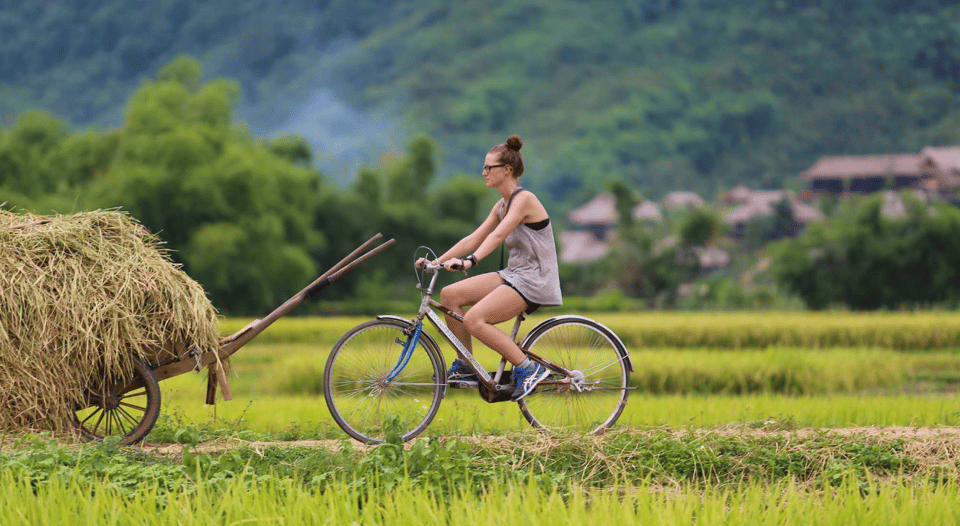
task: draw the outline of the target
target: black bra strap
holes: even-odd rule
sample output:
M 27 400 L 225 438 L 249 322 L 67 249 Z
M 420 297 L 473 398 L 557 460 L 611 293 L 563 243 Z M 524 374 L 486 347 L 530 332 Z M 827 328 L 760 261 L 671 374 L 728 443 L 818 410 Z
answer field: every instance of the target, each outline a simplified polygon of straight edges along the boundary
M 515 190 L 511 195 L 509 199 L 506 203 L 506 207 L 503 211 L 503 216 L 502 214 L 501 220 L 506 217 L 507 214 L 512 203 L 513 198 L 520 192 L 526 190 L 523 188 L 518 186 Z
M 500 218 L 500 221 L 504 219 L 507 213 L 514 197 L 519 193 L 524 190 L 523 188 L 518 186 L 512 194 L 506 204 L 505 210 L 503 210 L 503 214 Z M 501 244 L 500 259 L 500 270 L 503 270 L 505 267 L 505 242 Z

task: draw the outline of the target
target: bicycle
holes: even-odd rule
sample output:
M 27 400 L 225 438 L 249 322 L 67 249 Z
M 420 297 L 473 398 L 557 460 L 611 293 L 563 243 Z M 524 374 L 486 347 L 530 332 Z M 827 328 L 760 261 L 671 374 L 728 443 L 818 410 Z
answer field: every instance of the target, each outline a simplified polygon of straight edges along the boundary
M 347 331 L 332 348 L 324 369 L 324 397 L 332 416 L 341 429 L 359 442 L 376 444 L 384 441 L 384 423 L 388 414 L 397 414 L 404 442 L 416 437 L 431 423 L 448 388 L 475 389 L 488 404 L 509 401 L 513 390 L 506 359 L 502 357 L 495 373 L 488 372 L 451 332 L 436 311 L 462 322 L 462 318 L 431 298 L 442 265 L 428 265 L 416 274 L 422 300 L 417 316 L 411 319 L 390 315 L 380 315 Z M 570 430 L 590 434 L 599 434 L 610 428 L 622 414 L 630 389 L 629 376 L 633 369 L 630 354 L 621 340 L 612 330 L 591 319 L 576 315 L 561 315 L 545 320 L 534 327 L 519 344 L 525 354 L 550 369 L 550 375 L 538 384 L 534 392 L 518 401 L 520 411 L 531 425 L 544 431 Z M 422 330 L 425 317 L 455 350 L 464 363 L 476 373 L 478 380 L 447 380 L 443 356 L 434 338 Z M 525 315 L 521 313 L 514 322 L 511 338 L 515 341 Z M 424 288 L 424 274 L 433 274 Z

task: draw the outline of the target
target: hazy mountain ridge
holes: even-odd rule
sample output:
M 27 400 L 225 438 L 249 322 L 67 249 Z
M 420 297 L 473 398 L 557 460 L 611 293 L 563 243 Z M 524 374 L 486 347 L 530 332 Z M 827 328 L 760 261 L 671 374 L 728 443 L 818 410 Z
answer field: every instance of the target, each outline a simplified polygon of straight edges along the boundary
M 118 124 L 124 101 L 140 80 L 181 52 L 200 58 L 208 75 L 237 78 L 244 87 L 239 115 L 257 133 L 295 132 L 312 137 L 319 159 L 334 159 L 331 177 L 349 179 L 357 164 L 403 144 L 408 134 L 425 131 L 438 139 L 449 168 L 472 169 L 487 148 L 515 131 L 524 135 L 533 175 L 527 186 L 547 190 L 556 201 L 576 201 L 616 179 L 626 179 L 654 196 L 678 187 L 709 193 L 724 185 L 781 186 L 822 154 L 916 151 L 925 146 L 960 142 L 960 31 L 957 6 L 945 1 L 878 2 L 866 8 L 851 0 L 791 2 L 758 0 L 731 5 L 711 0 L 655 0 L 628 2 L 523 1 L 497 4 L 444 1 L 429 2 L 257 0 L 195 4 L 182 0 L 161 0 L 146 8 L 130 0 L 94 4 L 81 0 L 61 0 L 31 5 L 0 1 L 0 86 L 0 118 L 9 123 L 25 107 L 44 107 L 79 124 Z M 332 122 L 349 126 L 331 132 Z

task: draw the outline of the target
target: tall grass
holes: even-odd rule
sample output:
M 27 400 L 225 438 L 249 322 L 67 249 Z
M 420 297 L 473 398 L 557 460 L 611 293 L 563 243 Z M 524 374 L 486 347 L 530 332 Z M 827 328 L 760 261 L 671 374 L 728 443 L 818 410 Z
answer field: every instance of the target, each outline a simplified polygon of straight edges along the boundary
M 720 349 L 640 349 L 632 353 L 633 371 L 630 382 L 641 392 L 655 394 L 749 394 L 762 393 L 795 395 L 893 392 L 921 388 L 929 390 L 960 382 L 960 353 L 948 351 L 901 352 L 884 349 L 830 349 L 819 352 L 808 349 L 775 347 L 766 349 L 746 349 L 737 351 Z M 235 393 L 251 395 L 323 395 L 322 374 L 329 349 L 318 345 L 253 342 L 233 358 L 234 374 L 231 378 Z M 488 350 L 477 350 L 477 357 L 489 370 L 496 367 L 499 356 Z M 449 351 L 445 359 L 449 365 L 453 357 Z
M 838 311 L 823 312 L 663 312 L 585 313 L 616 331 L 632 351 L 648 348 L 707 348 L 724 349 L 765 348 L 771 346 L 822 348 L 847 347 L 871 347 L 906 350 L 960 349 L 960 313 L 953 311 L 891 312 L 862 313 Z M 281 320 L 257 338 L 259 342 L 289 343 L 308 343 L 330 346 L 349 328 L 372 317 L 288 317 Z M 221 333 L 232 333 L 248 323 L 248 319 L 226 319 L 221 322 Z M 546 313 L 537 315 L 524 322 L 520 335 L 533 328 L 536 323 L 551 316 L 548 308 Z M 410 317 L 416 314 L 411 312 L 384 312 Z
M 647 395 L 634 393 L 629 397 L 626 407 L 615 428 L 643 428 L 663 426 L 700 429 L 730 426 L 754 426 L 778 429 L 799 427 L 838 428 L 857 426 L 960 426 L 960 395 L 864 395 L 790 396 L 767 394 L 741 395 Z M 202 394 L 197 385 L 164 390 L 164 412 L 175 420 L 178 426 L 192 424 L 208 428 L 217 428 L 251 437 L 265 434 L 286 439 L 323 438 L 346 438 L 345 434 L 334 424 L 322 397 L 252 395 L 235 393 L 235 401 L 219 404 L 216 409 L 217 421 L 213 420 L 214 408 L 202 405 Z M 536 435 L 513 402 L 486 404 L 475 392 L 455 391 L 447 394 L 434 421 L 425 432 L 425 436 L 491 434 L 521 430 Z
M 633 370 L 630 383 L 640 392 L 655 394 L 746 394 L 763 393 L 797 395 L 824 394 L 846 394 L 899 389 L 920 381 L 942 384 L 960 382 L 960 354 L 945 351 L 909 353 L 880 349 L 832 349 L 827 352 L 818 352 L 797 348 L 769 348 L 764 350 L 748 349 L 737 351 L 705 349 L 688 350 L 666 349 L 642 350 L 632 353 Z M 306 345 L 269 345 L 270 349 L 258 348 L 257 352 L 274 353 L 270 368 L 260 367 L 261 359 L 254 360 L 254 367 L 259 367 L 258 373 L 248 368 L 242 357 L 235 361 L 239 371 L 262 375 L 261 379 L 249 386 L 258 393 L 284 395 L 322 395 L 324 356 Z M 492 371 L 497 365 L 496 357 L 486 356 L 480 362 Z
M 624 313 L 598 316 L 634 350 L 644 347 L 698 347 L 734 349 L 779 346 L 817 348 L 853 347 L 875 347 L 902 350 L 960 349 L 960 314 L 952 311 L 932 312 L 884 312 L 856 313 L 837 311 L 833 312 L 717 312 L 713 313 L 665 312 Z
M 227 524 L 339 525 L 350 524 L 406 525 L 453 524 L 531 524 L 706 525 L 729 524 L 784 525 L 913 524 L 936 525 L 957 523 L 960 489 L 955 481 L 934 485 L 901 479 L 884 482 L 857 483 L 853 479 L 822 491 L 808 491 L 789 481 L 771 484 L 748 482 L 735 487 L 701 489 L 687 485 L 667 489 L 648 486 L 619 486 L 603 491 L 585 491 L 572 486 L 546 490 L 534 485 L 495 485 L 478 495 L 469 490 L 449 496 L 438 494 L 427 488 L 402 484 L 392 490 L 363 496 L 353 489 L 332 487 L 322 493 L 285 481 L 267 478 L 257 483 L 253 492 L 245 480 L 236 480 L 222 489 L 200 485 L 169 496 L 163 495 L 155 485 L 147 485 L 136 499 L 125 498 L 107 484 L 90 485 L 67 480 L 36 486 L 7 472 L 0 474 L 0 523 L 7 525 L 28 524 L 34 526 L 78 524 L 157 526 Z

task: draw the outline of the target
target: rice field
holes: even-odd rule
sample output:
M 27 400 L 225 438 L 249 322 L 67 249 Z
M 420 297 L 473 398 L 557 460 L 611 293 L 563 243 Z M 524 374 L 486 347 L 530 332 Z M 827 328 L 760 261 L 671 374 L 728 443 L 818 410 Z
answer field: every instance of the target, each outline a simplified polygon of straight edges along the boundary
M 653 311 L 621 313 L 589 313 L 591 317 L 613 329 L 633 352 L 643 348 L 670 348 L 761 349 L 773 346 L 789 346 L 815 349 L 871 347 L 910 351 L 942 349 L 960 349 L 960 314 L 952 311 L 886 312 L 857 312 L 835 311 L 811 312 L 672 312 Z M 256 339 L 261 343 L 332 343 L 349 328 L 372 317 L 288 317 L 280 320 Z M 251 319 L 236 318 L 221 321 L 221 333 L 229 334 L 243 328 Z M 530 316 L 524 323 L 521 334 L 557 313 L 549 312 Z M 409 317 L 415 315 L 415 308 L 408 312 L 385 312 Z
M 674 427 L 704 429 L 728 426 L 749 426 L 779 429 L 881 426 L 960 426 L 960 395 L 841 395 L 828 397 L 814 396 L 795 397 L 779 395 L 669 395 L 661 396 L 632 394 L 615 428 Z M 201 386 L 194 386 L 188 390 L 165 390 L 164 411 L 180 424 L 193 424 L 213 429 L 230 428 L 297 438 L 346 438 L 345 434 L 335 425 L 321 396 L 272 396 L 238 395 L 229 403 L 221 403 L 215 408 L 202 406 Z M 423 436 L 487 435 L 511 431 L 533 431 L 514 403 L 487 404 L 474 393 L 453 393 L 444 400 L 436 417 Z
M 958 484 L 925 485 L 906 480 L 870 484 L 866 489 L 853 483 L 819 492 L 808 492 L 788 482 L 768 485 L 749 481 L 733 489 L 703 490 L 687 486 L 667 489 L 641 486 L 623 486 L 601 491 L 579 491 L 575 488 L 542 489 L 534 486 L 492 486 L 478 496 L 468 491 L 448 496 L 408 484 L 364 498 L 347 488 L 320 492 L 287 483 L 264 481 L 253 490 L 240 479 L 222 489 L 202 486 L 169 495 L 160 492 L 155 485 L 146 485 L 138 498 L 130 499 L 106 485 L 88 485 L 71 481 L 50 483 L 36 487 L 7 473 L 0 473 L 0 522 L 7 525 L 24 524 L 39 526 L 81 523 L 123 526 L 230 524 L 338 525 L 351 524 L 405 525 L 414 524 L 505 524 L 596 523 L 600 520 L 621 525 L 707 525 L 728 524 L 775 525 L 923 524 L 932 526 L 955 524 L 959 517 L 955 504 L 960 500 Z
M 233 357 L 231 383 L 235 400 L 204 407 L 206 374 L 184 375 L 162 382 L 162 416 L 144 449 L 127 450 L 104 447 L 23 456 L 23 445 L 1 455 L 22 455 L 0 463 L 0 524 L 42 524 L 77 521 L 100 524 L 397 524 L 500 524 L 507 522 L 581 521 L 626 524 L 954 524 L 960 487 L 960 388 L 960 314 L 929 313 L 669 313 L 595 315 L 624 338 L 633 357 L 632 392 L 613 433 L 604 437 L 549 439 L 530 428 L 514 402 L 488 404 L 473 391 L 449 390 L 432 425 L 408 451 L 390 443 L 371 449 L 354 448 L 331 418 L 322 394 L 324 364 L 332 344 L 349 328 L 370 318 L 289 318 L 280 321 Z M 475 350 L 480 362 L 493 369 L 499 357 L 487 348 Z M 914 429 L 920 438 L 882 438 L 891 429 Z M 221 333 L 231 333 L 250 321 L 230 319 L 222 321 Z M 185 443 L 183 453 L 161 453 L 157 447 L 173 442 Z M 303 453 L 304 440 L 321 439 L 321 453 Z M 203 440 L 235 445 L 203 450 Z M 438 338 L 448 365 L 453 352 Z M 500 470 L 513 466 L 518 471 L 506 479 Z M 44 475 L 52 464 L 59 476 Z
M 952 426 L 960 424 L 960 345 L 947 345 L 960 338 L 960 314 L 945 312 L 903 313 L 666 313 L 602 314 L 593 317 L 615 330 L 626 342 L 633 356 L 632 393 L 617 426 L 631 428 L 670 427 L 701 428 L 744 426 L 839 428 L 867 426 Z M 288 318 L 280 321 L 234 357 L 233 389 L 236 399 L 213 408 L 201 405 L 203 378 L 188 376 L 163 382 L 165 412 L 176 420 L 212 428 L 228 426 L 288 436 L 337 438 L 344 435 L 331 420 L 322 396 L 322 372 L 330 348 L 344 331 L 370 318 Z M 475 392 L 449 391 L 425 436 L 484 434 L 527 429 L 529 425 L 512 403 L 487 404 Z M 499 357 L 487 348 L 476 349 L 478 359 L 492 370 Z M 224 320 L 221 332 L 228 333 L 247 324 L 249 320 Z M 452 350 L 438 337 L 447 364 L 453 359 Z M 545 317 L 541 316 L 525 322 L 528 330 Z M 647 346 L 629 342 L 655 342 Z

